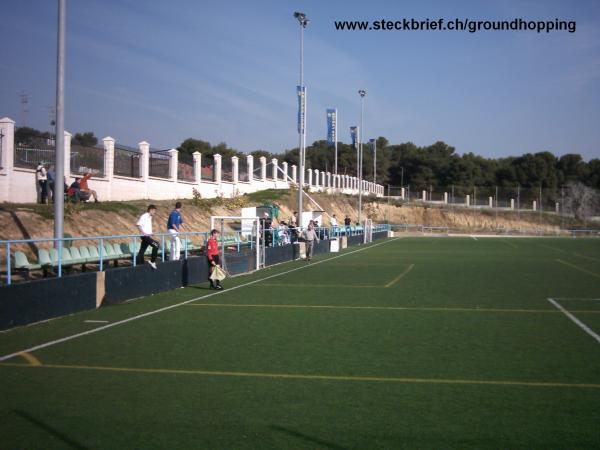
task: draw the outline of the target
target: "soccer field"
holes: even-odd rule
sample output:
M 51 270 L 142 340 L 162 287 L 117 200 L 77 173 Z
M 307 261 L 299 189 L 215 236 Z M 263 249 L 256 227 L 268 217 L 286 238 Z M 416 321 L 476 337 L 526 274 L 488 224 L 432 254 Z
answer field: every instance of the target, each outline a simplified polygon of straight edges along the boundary
M 17 354 L 0 362 L 0 448 L 64 448 L 87 449 L 130 448 L 284 449 L 469 448 L 600 448 L 600 239 L 504 238 L 396 238 L 317 257 L 311 264 L 294 261 L 225 281 L 225 292 L 208 291 L 207 283 L 0 333 L 0 357 Z

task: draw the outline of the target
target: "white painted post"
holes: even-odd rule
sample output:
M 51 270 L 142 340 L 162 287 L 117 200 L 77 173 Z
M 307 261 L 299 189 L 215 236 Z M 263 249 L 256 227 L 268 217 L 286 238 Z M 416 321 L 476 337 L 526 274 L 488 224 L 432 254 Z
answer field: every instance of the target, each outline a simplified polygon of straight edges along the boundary
M 149 169 L 149 150 L 150 146 L 148 142 L 143 141 L 138 144 L 140 155 L 140 171 L 141 179 L 144 184 L 144 198 L 147 199 L 148 197 L 148 191 Z
M 64 175 L 68 177 L 71 175 L 71 144 L 72 134 L 67 131 L 64 131 Z M 55 186 L 62 186 L 62 184 L 59 184 L 55 179 Z
M 292 165 L 292 176 L 291 176 L 293 183 L 298 183 L 297 178 L 297 167 L 296 165 Z
M 514 210 L 515 200 L 511 198 L 510 201 L 510 209 L 513 210 Z
M 239 158 L 236 156 L 232 156 L 232 161 L 233 182 L 234 185 L 237 185 L 239 181 Z
M 109 186 L 113 179 L 114 175 L 114 150 L 115 140 L 111 137 L 107 137 L 102 140 L 105 153 L 104 154 L 104 176 L 109 182 Z
M 307 183 L 309 187 L 312 187 L 313 185 L 313 181 L 312 177 L 313 171 L 312 169 L 307 169 Z
M 537 210 L 537 204 L 536 200 L 533 200 L 532 206 L 532 210 L 535 211 Z
M 557 202 L 555 204 L 555 213 L 558 214 L 559 214 L 560 208 L 560 204 L 561 203 Z
M 315 182 L 315 188 L 317 188 L 317 189 L 321 186 L 322 188 L 322 184 L 320 182 L 320 171 L 317 169 L 314 170 Z
M 424 190 L 422 192 L 422 201 L 427 201 L 427 192 L 428 191 Z
M 169 161 L 169 172 L 170 180 L 174 182 L 178 182 L 178 150 L 174 149 L 170 149 L 167 153 L 168 153 L 170 158 Z
M 248 180 L 251 185 L 254 185 L 254 166 L 253 157 L 252 155 L 248 155 L 246 156 L 247 164 Z
M 325 183 L 327 188 L 330 189 L 332 187 L 331 178 L 331 174 L 330 172 L 326 172 L 326 181 Z
M 261 180 L 262 182 L 266 182 L 267 180 L 267 168 L 266 157 L 262 156 L 259 159 L 261 167 Z
M 401 189 L 401 199 L 404 200 L 405 198 L 405 189 L 403 186 Z
M 493 197 L 489 196 L 491 197 L 488 197 L 488 204 L 489 208 L 493 208 Z
M 444 192 L 444 204 L 447 204 L 448 202 L 448 192 Z
M 284 161 L 282 164 L 282 170 L 284 175 L 282 175 L 283 179 L 284 182 L 289 183 L 288 174 L 288 163 Z
M 213 155 L 214 167 L 214 181 L 219 185 L 219 189 L 222 181 L 222 156 L 219 154 L 215 154 Z
M 276 158 L 272 158 L 271 163 L 272 161 L 272 177 L 275 183 L 278 179 L 279 178 L 278 169 L 278 159 Z
M 0 201 L 8 201 L 12 198 L 10 186 L 11 184 L 11 177 L 14 166 L 14 141 L 15 121 L 7 117 L 0 119 L 0 132 L 2 135 L 0 153 Z
M 470 206 L 470 196 L 471 195 L 467 194 L 465 200 L 465 204 L 466 206 Z
M 321 183 L 320 183 L 323 188 L 326 188 L 326 174 L 323 170 L 320 175 L 321 177 Z
M 201 158 L 202 156 L 200 152 L 197 151 L 192 154 L 193 158 L 194 170 L 194 174 L 195 184 L 200 185 L 202 181 L 201 178 Z

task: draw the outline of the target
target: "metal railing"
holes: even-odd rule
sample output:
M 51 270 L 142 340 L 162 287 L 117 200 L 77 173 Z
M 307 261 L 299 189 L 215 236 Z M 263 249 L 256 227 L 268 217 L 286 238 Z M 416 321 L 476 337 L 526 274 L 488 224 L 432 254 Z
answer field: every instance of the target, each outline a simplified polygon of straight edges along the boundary
M 131 147 L 116 145 L 114 152 L 114 174 L 117 175 L 133 178 L 141 178 L 141 163 L 140 165 L 141 155 L 137 149 Z
M 193 156 L 185 153 L 178 153 L 178 180 L 190 182 L 195 182 L 194 165 Z
M 71 150 L 71 173 L 79 174 L 92 173 L 93 176 L 98 177 L 104 177 L 104 169 L 105 165 L 104 163 L 105 151 L 103 147 L 92 147 L 76 145 L 72 145 Z
M 202 156 L 201 163 L 201 180 L 215 182 L 215 177 L 214 162 L 213 158 Z
M 12 269 L 33 270 L 54 270 L 57 277 L 63 277 L 63 268 L 79 265 L 98 265 L 98 270 L 103 271 L 110 261 L 121 260 L 129 260 L 133 266 L 137 265 L 137 255 L 140 248 L 140 234 L 77 237 L 6 240 L 0 241 L 0 248 L 5 250 L 5 279 L 7 285 L 12 285 Z M 180 232 L 178 236 L 181 240 L 183 257 L 187 259 L 191 252 L 199 252 L 203 249 L 210 233 L 206 231 Z M 241 231 L 231 231 L 218 238 L 228 250 L 239 253 L 246 247 L 253 249 L 255 244 L 252 239 L 248 239 L 248 233 Z M 271 233 L 270 246 L 290 245 L 297 242 L 303 230 L 302 228 L 289 228 L 285 231 L 278 228 L 264 229 L 262 235 Z M 336 227 L 319 227 L 315 229 L 320 238 L 327 240 L 347 236 L 362 235 L 364 230 L 359 226 L 338 226 Z M 26 253 L 15 248 L 24 245 L 37 249 L 37 261 L 30 263 L 26 256 L 27 262 L 32 269 L 16 265 L 16 253 Z M 159 256 L 164 263 L 169 251 L 166 245 L 173 239 L 170 233 L 158 233 L 151 235 L 160 242 Z M 86 247 L 86 255 L 91 248 L 96 250 L 86 258 L 82 256 L 82 247 L 74 245 L 86 241 L 95 243 Z M 388 224 L 373 225 L 373 232 L 387 231 L 391 228 Z M 78 257 L 73 255 L 71 248 L 76 248 Z M 119 245 L 120 253 L 115 252 L 114 245 Z M 46 244 L 48 248 L 39 248 L 37 244 Z M 200 237 L 201 245 L 197 244 Z
M 151 151 L 149 154 L 149 176 L 159 178 L 170 179 L 170 155 L 167 150 L 158 150 L 156 151 Z
M 245 158 L 241 158 L 239 159 L 238 168 L 238 181 L 241 182 L 248 182 L 250 181 L 248 171 L 248 166 L 247 159 Z
M 36 169 L 40 163 L 47 163 L 55 161 L 55 143 L 54 139 L 36 138 L 23 143 L 16 143 L 14 147 L 14 166 L 22 168 Z
M 225 182 L 233 182 L 233 165 L 232 160 L 230 157 L 226 157 L 221 159 L 221 180 Z

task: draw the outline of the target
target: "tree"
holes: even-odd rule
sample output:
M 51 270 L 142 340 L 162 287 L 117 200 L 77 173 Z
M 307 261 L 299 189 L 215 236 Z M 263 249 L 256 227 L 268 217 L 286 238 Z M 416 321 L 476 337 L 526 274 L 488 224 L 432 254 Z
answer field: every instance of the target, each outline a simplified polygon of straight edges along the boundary
M 93 147 L 97 145 L 98 141 L 97 137 L 95 136 L 93 132 L 85 132 L 83 133 L 76 133 L 73 137 L 71 141 L 71 145 L 77 145 L 87 147 Z
M 574 215 L 577 219 L 586 220 L 590 218 L 591 216 L 600 214 L 600 194 L 595 190 L 579 182 L 568 183 L 565 194 L 565 205 L 566 211 Z

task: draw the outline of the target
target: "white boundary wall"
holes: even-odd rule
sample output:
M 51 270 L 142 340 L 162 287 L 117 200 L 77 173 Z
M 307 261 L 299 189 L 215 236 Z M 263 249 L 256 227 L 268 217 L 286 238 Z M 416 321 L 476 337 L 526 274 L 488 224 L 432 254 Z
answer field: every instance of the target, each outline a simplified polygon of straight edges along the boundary
M 193 189 L 199 192 L 202 198 L 214 198 L 220 196 L 230 198 L 239 195 L 269 189 L 287 189 L 296 183 L 298 174 L 296 165 L 291 165 L 292 181 L 284 180 L 281 172 L 277 173 L 275 165 L 286 167 L 288 163 L 278 163 L 277 159 L 271 159 L 271 173 L 267 173 L 267 160 L 263 157 L 255 161 L 251 155 L 247 155 L 246 168 L 260 174 L 256 179 L 250 172 L 250 182 L 238 181 L 238 157 L 232 157 L 233 181 L 221 181 L 221 155 L 214 155 L 213 166 L 215 171 L 213 181 L 201 180 L 201 169 L 202 155 L 196 151 L 194 155 L 194 181 L 177 180 L 178 150 L 169 150 L 170 178 L 158 178 L 149 176 L 149 144 L 143 141 L 138 144 L 140 157 L 140 178 L 131 178 L 114 174 L 114 163 L 115 140 L 109 136 L 102 140 L 104 148 L 104 177 L 91 177 L 89 184 L 90 188 L 96 191 L 101 201 L 118 201 L 148 199 L 161 200 L 193 198 Z M 8 117 L 0 119 L 1 146 L 0 159 L 0 202 L 25 203 L 36 203 L 38 195 L 34 169 L 14 167 L 14 140 L 15 122 Z M 305 175 L 305 181 L 311 180 L 307 187 L 310 192 L 342 193 L 354 195 L 358 194 L 358 181 L 355 177 L 314 170 L 320 177 L 312 177 L 313 170 L 308 169 Z M 68 184 L 74 181 L 76 174 L 71 174 L 71 134 L 65 131 L 65 172 Z M 384 196 L 383 186 L 364 181 L 363 195 Z

